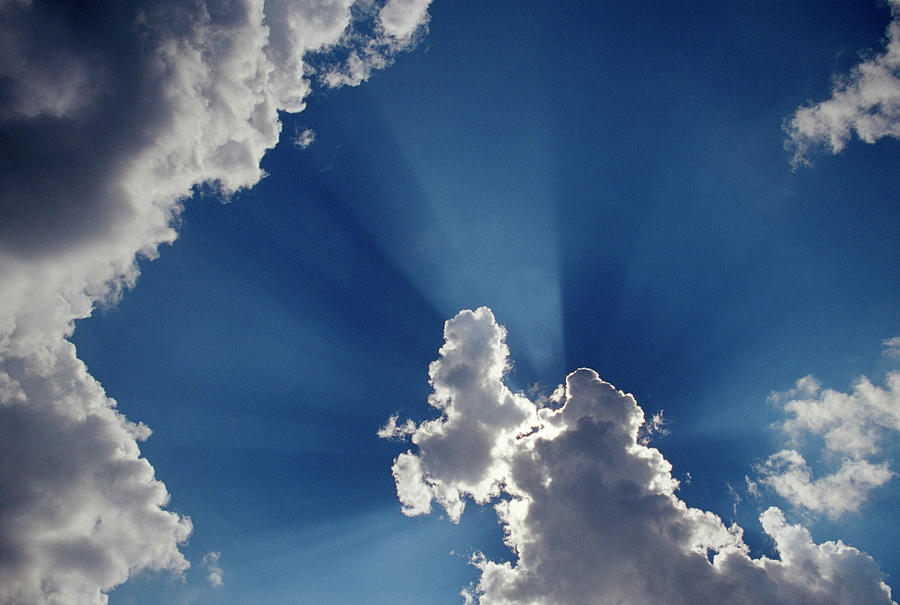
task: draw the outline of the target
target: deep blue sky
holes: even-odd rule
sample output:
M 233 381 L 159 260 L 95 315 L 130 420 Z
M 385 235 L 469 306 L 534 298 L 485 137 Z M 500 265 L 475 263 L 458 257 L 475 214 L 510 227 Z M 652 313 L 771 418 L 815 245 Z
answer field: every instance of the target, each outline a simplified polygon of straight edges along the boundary
M 142 267 L 140 282 L 118 305 L 79 323 L 73 338 L 81 357 L 130 419 L 143 421 L 155 432 L 141 448 L 173 495 L 170 508 L 191 516 L 196 530 L 186 551 L 197 570 L 185 585 L 154 576 L 134 579 L 112 594 L 111 603 L 175 602 L 196 592 L 197 603 L 452 603 L 475 574 L 465 559 L 476 548 L 504 555 L 493 515 L 472 506 L 458 527 L 438 518 L 408 519 L 400 513 L 389 465 L 403 447 L 374 436 L 389 415 L 428 418 L 427 364 L 438 355 L 443 321 L 460 309 L 488 305 L 509 331 L 514 389 L 540 383 L 546 393 L 577 367 L 586 366 L 634 396 L 649 414 L 664 409 L 672 433 L 654 443 L 673 464 L 686 502 L 740 522 L 755 552 L 770 552 L 757 522 L 759 512 L 778 498 L 744 499 L 734 517 L 729 484 L 741 491 L 755 464 L 781 446 L 769 425 L 780 418 L 766 396 L 810 372 L 840 391 L 862 373 L 878 381 L 892 363 L 881 357 L 881 340 L 900 334 L 900 172 L 900 144 L 889 139 L 870 146 L 854 140 L 842 154 L 815 156 L 813 167 L 791 172 L 781 122 L 801 104 L 829 96 L 832 75 L 854 66 L 861 50 L 878 51 L 890 13 L 873 2 L 555 4 L 525 9 L 517 2 L 435 1 L 429 33 L 418 48 L 358 88 L 315 91 L 303 113 L 284 116 L 283 142 L 262 160 L 269 177 L 224 205 L 212 193 L 187 201 L 178 242 Z M 876 556 L 897 592 L 900 562 L 896 552 L 897 480 L 875 492 L 862 511 L 834 523 L 805 519 L 817 540 L 840 538 Z M 220 550 L 227 583 L 221 593 L 203 587 L 199 559 L 209 550 Z M 317 134 L 308 150 L 290 146 L 290 137 L 308 127 Z

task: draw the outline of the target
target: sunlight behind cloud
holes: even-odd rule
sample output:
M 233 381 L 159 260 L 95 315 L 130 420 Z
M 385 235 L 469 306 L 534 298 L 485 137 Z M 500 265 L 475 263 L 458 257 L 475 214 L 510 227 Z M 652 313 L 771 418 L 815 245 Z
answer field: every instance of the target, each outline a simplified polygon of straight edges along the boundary
M 547 148 L 551 141 L 538 126 L 525 132 L 507 133 L 506 137 L 521 137 L 519 156 L 489 170 L 493 145 L 488 139 L 472 149 L 472 162 L 462 166 L 448 165 L 442 160 L 442 149 L 467 135 L 448 124 L 433 123 L 422 127 L 434 133 L 436 149 L 424 153 L 420 141 L 407 140 L 408 127 L 392 121 L 393 107 L 385 100 L 375 100 L 377 112 L 384 116 L 384 133 L 396 146 L 399 164 L 378 172 L 379 188 L 396 200 L 401 196 L 391 194 L 397 179 L 411 182 L 421 198 L 414 200 L 418 208 L 405 208 L 401 218 L 387 215 L 369 223 L 388 256 L 404 271 L 436 309 L 446 316 L 462 306 L 475 306 L 490 302 L 515 330 L 520 359 L 537 376 L 554 376 L 564 366 L 563 317 L 560 270 L 558 211 L 550 173 L 553 159 Z M 397 220 L 402 227 L 403 237 L 397 237 Z M 514 187 L 506 186 L 509 179 L 517 179 Z
M 392 470 L 405 515 L 429 514 L 432 500 L 442 507 L 451 521 L 458 522 L 468 501 L 493 505 L 516 562 L 499 562 L 477 553 L 471 563 L 482 573 L 476 587 L 466 597 L 483 605 L 507 603 L 553 604 L 558 603 L 759 603 L 762 594 L 771 605 L 810 602 L 839 605 L 893 603 L 879 567 L 870 556 L 840 542 L 815 543 L 804 527 L 788 523 L 782 511 L 772 506 L 760 515 L 761 528 L 774 540 L 780 559 L 751 558 L 739 525 L 726 526 L 716 514 L 687 506 L 677 495 L 678 481 L 671 475 L 672 467 L 658 449 L 639 443 L 639 431 L 646 418 L 634 398 L 599 378 L 594 371 L 582 368 L 567 376 L 563 406 L 542 409 L 519 393 L 512 393 L 503 382 L 509 363 L 505 329 L 497 324 L 491 310 L 462 311 L 444 325 L 445 342 L 428 371 L 434 392 L 428 402 L 440 412 L 440 417 L 419 423 L 409 436 L 414 448 L 397 456 Z

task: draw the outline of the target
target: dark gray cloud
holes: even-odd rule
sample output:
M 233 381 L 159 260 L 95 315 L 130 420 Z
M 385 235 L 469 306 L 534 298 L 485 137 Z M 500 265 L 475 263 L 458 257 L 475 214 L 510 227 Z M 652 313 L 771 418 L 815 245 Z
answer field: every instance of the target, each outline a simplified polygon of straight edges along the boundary
M 0 75 L 0 160 L 6 169 L 0 174 L 0 244 L 6 254 L 33 255 L 74 246 L 83 240 L 104 234 L 122 215 L 128 204 L 116 181 L 123 167 L 148 142 L 146 134 L 153 131 L 166 108 L 153 84 L 148 81 L 148 54 L 137 32 L 136 9 L 93 2 L 35 3 L 6 2 L 0 5 Z
M 258 161 L 279 139 L 278 110 L 299 111 L 315 77 L 331 83 L 329 72 L 363 75 L 388 64 L 426 25 L 429 0 L 379 2 L 343 0 L 206 0 L 122 2 L 0 0 L 0 243 L 0 484 L 0 603 L 106 603 L 105 593 L 141 569 L 181 573 L 190 566 L 178 549 L 191 532 L 191 520 L 165 509 L 170 498 L 137 444 L 151 434 L 147 427 L 126 420 L 86 369 L 67 340 L 76 319 L 89 316 L 98 301 L 113 301 L 138 278 L 136 257 L 154 258 L 159 245 L 174 241 L 180 207 L 195 185 L 209 183 L 226 195 L 255 184 L 262 176 Z M 333 53 L 355 62 L 331 61 L 326 72 L 307 61 Z M 361 45 L 375 50 L 362 59 L 352 51 Z

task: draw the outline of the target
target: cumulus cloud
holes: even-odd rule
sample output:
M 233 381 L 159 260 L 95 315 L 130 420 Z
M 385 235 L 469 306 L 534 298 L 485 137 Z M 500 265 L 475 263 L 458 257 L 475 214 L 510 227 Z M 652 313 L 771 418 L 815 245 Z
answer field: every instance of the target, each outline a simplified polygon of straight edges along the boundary
M 0 414 L 0 603 L 106 603 L 98 591 L 109 589 L 124 581 L 133 569 L 184 571 L 189 565 L 176 546 L 191 534 L 191 520 L 163 510 L 169 499 L 165 486 L 154 478 L 154 469 L 140 454 L 137 443 L 151 435 L 147 427 L 126 420 L 77 358 L 72 344 L 64 343 L 42 359 L 36 354 L 28 358 L 3 358 L 4 375 L 8 385 L 14 385 L 12 397 L 5 393 Z
M 423 2 L 419 0 L 388 0 L 381 9 L 378 16 L 378 22 L 382 30 L 397 44 L 406 45 L 427 21 L 427 10 L 429 2 Z
M 867 498 L 871 490 L 887 483 L 895 474 L 884 457 L 885 446 L 893 441 L 900 430 L 900 372 L 894 371 L 886 374 L 884 387 L 875 386 L 865 375 L 858 379 L 851 394 L 823 388 L 820 382 L 810 375 L 797 381 L 794 388 L 784 393 L 773 393 L 770 398 L 783 408 L 788 418 L 778 425 L 794 447 L 773 454 L 758 468 L 761 483 L 772 488 L 794 506 L 833 517 L 856 511 Z M 810 437 L 821 438 L 824 444 L 820 454 L 836 469 L 815 479 L 813 472 L 798 449 L 808 442 Z M 890 347 L 891 339 L 884 344 Z
M 467 501 L 493 504 L 515 562 L 496 562 L 479 553 L 471 561 L 481 571 L 478 585 L 464 594 L 465 601 L 492 604 L 670 603 L 823 604 L 892 603 L 890 591 L 872 557 L 840 542 L 815 543 L 806 529 L 788 522 L 779 508 L 769 508 L 759 517 L 764 531 L 772 538 L 780 558 L 751 557 L 738 525 L 726 526 L 716 514 L 688 506 L 675 495 L 679 483 L 671 476 L 672 467 L 659 451 L 640 442 L 645 415 L 633 397 L 604 381 L 592 370 L 580 369 L 567 376 L 561 407 L 540 407 L 521 394 L 511 392 L 502 381 L 509 362 L 504 331 L 487 308 L 461 312 L 445 324 L 445 343 L 428 370 L 434 391 L 429 401 L 441 416 L 418 424 L 409 437 L 415 447 L 397 457 L 392 468 L 404 514 L 415 515 L 430 513 L 433 502 L 442 507 L 451 521 L 459 520 Z
M 329 87 L 356 86 L 369 78 L 374 70 L 381 69 L 391 64 L 397 54 L 414 46 L 427 29 L 429 0 L 388 0 L 384 4 L 362 1 L 356 2 L 352 7 L 352 17 L 347 27 L 343 30 L 336 46 L 340 47 L 339 53 L 332 52 L 326 57 L 309 62 L 311 72 L 315 72 L 320 82 Z M 335 60 L 335 53 L 339 56 L 340 60 Z M 333 46 L 327 49 L 333 51 Z
M 825 514 L 831 517 L 838 517 L 848 512 L 857 511 L 872 489 L 889 481 L 894 475 L 886 461 L 875 464 L 865 460 L 844 458 L 837 470 L 816 479 L 803 456 L 795 450 L 785 449 L 771 455 L 759 469 L 762 483 L 772 488 L 795 507 L 801 507 L 812 512 Z
M 363 78 L 409 45 L 427 21 L 427 0 L 407 3 L 417 22 L 405 21 L 393 2 L 335 0 L 292 2 L 285 0 L 150 0 L 128 3 L 23 1 L 0 1 L 0 246 L 0 538 L 0 603 L 105 603 L 105 593 L 138 570 L 184 571 L 189 565 L 178 549 L 191 532 L 190 519 L 164 509 L 170 496 L 137 446 L 151 431 L 127 420 L 88 372 L 68 340 L 75 320 L 89 316 L 96 304 L 111 304 L 137 280 L 137 258 L 154 258 L 160 245 L 174 241 L 181 204 L 196 184 L 207 183 L 225 195 L 253 185 L 263 176 L 258 160 L 280 137 L 277 110 L 300 111 L 318 70 L 310 61 L 332 56 L 328 69 Z M 378 57 L 349 56 L 368 40 L 377 40 Z M 360 15 L 376 12 L 368 24 Z
M 224 572 L 219 564 L 219 560 L 221 557 L 221 553 L 217 551 L 211 551 L 202 557 L 202 563 L 207 569 L 208 574 L 206 578 L 208 583 L 215 588 L 221 588 L 224 584 Z
M 836 154 L 843 149 L 854 133 L 864 142 L 873 143 L 884 137 L 900 138 L 900 0 L 888 0 L 893 18 L 886 31 L 887 43 L 884 52 L 860 63 L 847 76 L 835 76 L 831 99 L 802 107 L 785 121 L 784 128 L 789 137 L 784 146 L 793 153 L 791 163 L 794 168 L 809 164 L 809 153 L 816 148 L 825 148 Z

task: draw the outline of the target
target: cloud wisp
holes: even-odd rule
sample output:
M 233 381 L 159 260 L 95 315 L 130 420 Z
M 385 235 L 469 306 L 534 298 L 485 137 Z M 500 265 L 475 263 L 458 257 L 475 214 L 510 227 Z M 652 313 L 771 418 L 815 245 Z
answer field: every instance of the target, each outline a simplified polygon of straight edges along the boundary
M 253 185 L 263 176 L 258 161 L 280 138 L 277 110 L 300 111 L 316 77 L 326 85 L 358 84 L 375 69 L 388 65 L 397 52 L 411 47 L 427 23 L 428 0 L 289 2 L 285 0 L 205 1 L 190 3 L 162 0 L 123 3 L 0 1 L 0 220 L 0 459 L 0 603 L 106 603 L 105 593 L 139 570 L 185 571 L 190 565 L 178 549 L 193 530 L 190 519 L 165 509 L 170 497 L 137 444 L 151 435 L 147 426 L 127 420 L 78 358 L 69 337 L 76 319 L 88 317 L 96 304 L 111 304 L 138 279 L 137 258 L 153 259 L 160 244 L 173 243 L 182 202 L 197 184 L 209 184 L 225 196 Z
M 738 525 L 726 526 L 716 514 L 687 506 L 676 494 L 678 485 L 663 454 L 640 440 L 646 417 L 634 398 L 604 381 L 592 370 L 580 369 L 567 376 L 561 403 L 542 407 L 507 388 L 503 381 L 509 363 L 504 331 L 488 308 L 472 311 L 463 311 L 444 325 L 445 342 L 428 371 L 434 391 L 428 401 L 441 415 L 411 427 L 392 418 L 380 434 L 393 439 L 408 433 L 415 448 L 397 456 L 392 469 L 403 512 L 410 516 L 430 513 L 435 502 L 453 522 L 459 520 L 469 500 L 494 507 L 516 562 L 496 562 L 479 553 L 471 561 L 481 572 L 477 586 L 463 592 L 467 601 L 486 604 L 603 603 L 703 603 L 790 604 L 803 602 L 827 604 L 892 603 L 890 591 L 872 557 L 840 542 L 814 543 L 807 529 L 789 523 L 779 508 L 771 507 L 760 516 L 762 527 L 774 542 L 780 558 L 751 557 Z
M 900 138 L 900 0 L 888 0 L 893 18 L 886 31 L 887 44 L 884 52 L 860 63 L 846 76 L 835 76 L 831 99 L 801 107 L 785 121 L 784 130 L 789 136 L 784 146 L 792 153 L 791 163 L 794 168 L 810 164 L 809 155 L 815 149 L 824 148 L 837 155 L 854 135 L 863 141 L 873 143 L 884 137 Z

